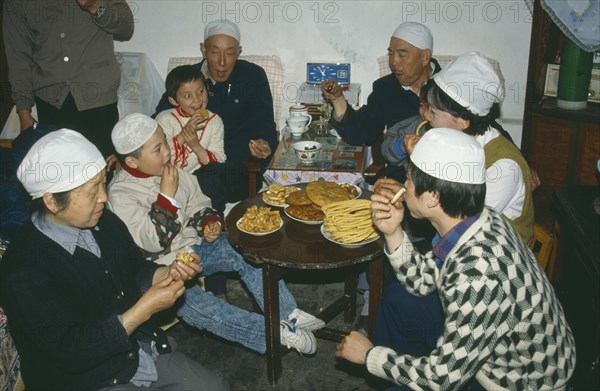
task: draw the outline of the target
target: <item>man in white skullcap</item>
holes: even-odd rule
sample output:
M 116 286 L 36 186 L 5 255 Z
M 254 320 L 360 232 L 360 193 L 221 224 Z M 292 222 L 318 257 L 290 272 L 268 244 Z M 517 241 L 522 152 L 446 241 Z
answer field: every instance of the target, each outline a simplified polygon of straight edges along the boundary
M 426 83 L 430 76 L 441 69 L 436 60 L 432 58 L 433 38 L 431 31 L 425 25 L 414 22 L 404 22 L 395 29 L 390 38 L 387 50 L 391 73 L 376 80 L 373 84 L 372 91 L 367 99 L 367 103 L 357 110 L 351 107 L 343 95 L 342 87 L 332 79 L 322 82 L 321 89 L 324 98 L 332 103 L 333 111 L 330 122 L 344 141 L 352 145 L 372 145 L 374 163 L 365 170 L 364 175 L 367 182 L 373 185 L 379 174 L 402 182 L 405 177 L 405 170 L 391 165 L 385 166 L 384 161 L 378 161 L 377 156 L 381 156 L 381 150 L 385 129 L 404 121 L 420 123 L 419 108 L 419 95 L 421 86 Z M 414 237 L 420 237 L 427 247 L 429 237 L 433 235 L 432 230 L 428 224 L 421 224 L 412 220 L 405 225 L 410 225 L 410 234 Z M 361 277 L 358 288 L 365 291 L 365 298 L 369 295 L 365 280 Z M 367 306 L 364 306 L 359 323 L 366 323 Z
M 238 58 L 242 51 L 240 30 L 233 21 L 219 19 L 207 23 L 204 32 L 204 41 L 199 45 L 204 59 L 196 65 L 206 78 L 209 95 L 207 109 L 219 115 L 223 121 L 225 129 L 225 153 L 228 161 L 221 166 L 221 170 L 229 174 L 227 193 L 228 202 L 236 202 L 248 196 L 248 185 L 247 170 L 243 164 L 251 157 L 259 159 L 264 170 L 277 144 L 277 137 L 273 111 L 273 99 L 265 71 L 260 66 Z M 164 94 L 156 109 L 155 117 L 159 112 L 173 107 Z
M 165 140 L 163 130 L 154 119 L 142 114 L 130 114 L 117 123 L 112 133 L 112 139 L 123 169 L 110 182 L 108 207 L 120 217 L 128 228 L 135 242 L 149 260 L 160 262 L 174 258 L 177 253 L 191 251 L 199 255 L 204 275 L 209 276 L 219 272 L 236 272 L 262 309 L 264 304 L 262 276 L 262 270 L 245 261 L 242 255 L 233 248 L 227 238 L 222 218 L 210 206 L 210 200 L 201 192 L 196 177 L 170 164 L 170 150 Z M 248 312 L 204 291 L 196 284 L 189 287 L 184 294 L 185 299 L 177 309 L 177 315 L 187 323 L 200 329 L 209 331 L 227 340 L 238 343 L 262 354 L 266 349 L 265 319 L 262 315 Z M 282 344 L 303 354 L 315 354 L 318 343 L 311 331 L 324 327 L 323 321 L 297 308 L 297 303 L 283 282 L 280 280 L 280 338 Z
M 377 80 L 373 84 L 373 89 L 367 100 L 367 104 L 355 111 L 348 103 L 343 95 L 342 87 L 331 78 L 320 85 L 324 98 L 332 103 L 334 110 L 332 117 L 331 124 L 345 141 L 352 145 L 372 145 L 383 132 L 387 128 L 402 120 L 419 114 L 419 92 L 421 87 L 429 78 L 433 74 L 439 71 L 440 67 L 436 60 L 432 59 L 433 45 L 433 37 L 431 31 L 422 24 L 414 22 L 406 22 L 399 25 L 393 33 L 390 39 L 388 49 L 389 65 L 392 73 Z
M 376 334 L 388 337 L 375 339 L 375 346 L 363 335 L 354 331 L 338 345 L 336 355 L 358 364 L 366 364 L 367 371 L 396 384 L 390 390 L 423 389 L 486 389 L 490 390 L 565 389 L 575 365 L 575 348 L 573 335 L 552 287 L 533 255 L 510 224 L 492 209 L 484 206 L 486 187 L 486 160 L 483 148 L 474 138 L 453 129 L 434 128 L 424 135 L 413 151 L 405 188 L 404 201 L 411 216 L 430 221 L 442 239 L 431 251 L 423 255 L 416 251 L 400 226 L 405 213 L 403 200 L 391 204 L 395 192 L 385 190 L 372 196 L 372 221 L 385 237 L 385 251 L 399 281 L 386 290 L 379 307 Z M 399 294 L 415 296 L 437 296 L 442 304 L 441 309 L 429 308 L 425 305 L 397 307 L 393 298 Z M 440 318 L 436 326 L 429 323 L 430 318 Z
M 223 163 L 213 163 L 202 168 L 197 175 L 203 189 L 214 199 L 222 199 L 229 203 L 237 202 L 249 196 L 249 175 L 246 163 L 251 159 L 258 159 L 260 170 L 256 179 L 257 191 L 262 185 L 262 176 L 277 146 L 277 136 L 273 110 L 273 99 L 266 73 L 259 65 L 238 58 L 242 51 L 240 30 L 234 22 L 222 18 L 205 24 L 204 39 L 200 46 L 203 57 L 202 61 L 194 66 L 204 74 L 207 81 L 208 95 L 207 109 L 220 116 L 224 125 L 224 149 L 227 160 Z M 216 294 L 226 298 L 225 278 L 217 274 L 205 280 L 207 289 Z M 162 111 L 174 108 L 165 93 L 155 110 L 154 118 Z
M 33 145 L 18 168 L 17 176 L 33 199 L 31 220 L 25 223 L 6 251 L 0 264 L 0 303 L 9 318 L 9 326 L 21 360 L 21 372 L 28 389 L 107 389 L 118 384 L 120 390 L 138 390 L 143 387 L 160 389 L 168 385 L 176 389 L 225 390 L 229 387 L 218 371 L 206 369 L 180 352 L 172 351 L 166 334 L 149 320 L 155 314 L 172 306 L 185 290 L 184 283 L 201 271 L 198 264 L 161 266 L 144 261 L 122 221 L 104 206 L 108 198 L 105 188 L 105 162 L 99 150 L 79 133 L 68 129 L 61 129 L 45 135 Z

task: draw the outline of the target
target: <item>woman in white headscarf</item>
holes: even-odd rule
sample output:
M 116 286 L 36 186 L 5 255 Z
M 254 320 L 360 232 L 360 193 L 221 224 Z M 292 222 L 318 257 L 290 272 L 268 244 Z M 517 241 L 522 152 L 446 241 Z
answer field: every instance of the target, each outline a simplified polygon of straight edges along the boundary
M 172 306 L 185 290 L 184 282 L 200 272 L 200 266 L 195 263 L 185 265 L 175 261 L 170 267 L 145 262 L 124 224 L 111 212 L 104 208 L 107 198 L 104 160 L 97 148 L 77 132 L 62 128 L 45 136 L 34 144 L 19 167 L 17 176 L 32 198 L 33 214 L 10 245 L 0 264 L 0 304 L 6 312 L 12 335 L 21 358 L 21 371 L 27 389 L 97 389 L 139 390 L 139 386 L 165 390 L 208 390 L 229 388 L 219 372 L 207 369 L 181 353 L 173 351 L 165 334 L 149 319 L 155 314 Z
M 487 190 L 485 204 L 493 208 L 514 226 L 526 245 L 533 238 L 534 214 L 531 174 L 527 163 L 518 148 L 500 134 L 501 127 L 496 121 L 500 113 L 499 104 L 504 100 L 504 84 L 489 61 L 478 52 L 468 52 L 458 57 L 434 76 L 427 95 L 428 109 L 427 115 L 432 127 L 446 127 L 461 131 L 474 137 L 484 147 L 487 167 L 486 178 Z

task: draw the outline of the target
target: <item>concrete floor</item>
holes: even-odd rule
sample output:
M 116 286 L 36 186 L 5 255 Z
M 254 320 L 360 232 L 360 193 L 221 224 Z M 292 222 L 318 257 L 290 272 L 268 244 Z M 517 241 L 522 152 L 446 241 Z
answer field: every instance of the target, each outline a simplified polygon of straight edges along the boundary
M 295 351 L 287 351 L 282 360 L 283 373 L 277 385 L 271 386 L 268 381 L 265 356 L 256 353 L 238 345 L 223 340 L 209 333 L 200 332 L 181 323 L 168 330 L 169 335 L 175 338 L 178 344 L 178 350 L 183 351 L 207 367 L 218 368 L 229 382 L 232 390 L 239 391 L 252 391 L 265 390 L 282 391 L 286 390 L 319 391 L 341 390 L 373 391 L 382 389 L 386 386 L 369 374 L 364 367 L 335 358 L 335 343 L 318 338 L 318 350 L 315 355 L 302 357 Z M 343 283 L 326 281 L 325 283 L 311 284 L 288 282 L 288 287 L 294 296 L 300 308 L 314 314 L 331 303 L 343 293 Z M 228 279 L 228 294 L 231 303 L 251 311 L 252 303 L 239 281 L 235 279 Z M 344 323 L 342 313 L 327 325 L 349 331 L 356 325 Z M 362 307 L 363 299 L 359 294 L 358 301 L 358 314 Z

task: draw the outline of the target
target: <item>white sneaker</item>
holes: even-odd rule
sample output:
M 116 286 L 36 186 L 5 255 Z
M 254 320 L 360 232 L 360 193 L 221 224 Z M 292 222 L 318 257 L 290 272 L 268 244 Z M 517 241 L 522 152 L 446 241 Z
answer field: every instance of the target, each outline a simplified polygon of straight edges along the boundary
M 297 308 L 288 316 L 288 321 L 293 325 L 299 328 L 310 331 L 315 331 L 320 329 L 325 326 L 325 322 L 322 320 Z
M 296 327 L 286 320 L 280 320 L 280 336 L 281 344 L 289 348 L 293 348 L 302 354 L 308 354 L 310 355 L 315 353 L 317 349 L 317 344 L 316 339 L 311 332 Z

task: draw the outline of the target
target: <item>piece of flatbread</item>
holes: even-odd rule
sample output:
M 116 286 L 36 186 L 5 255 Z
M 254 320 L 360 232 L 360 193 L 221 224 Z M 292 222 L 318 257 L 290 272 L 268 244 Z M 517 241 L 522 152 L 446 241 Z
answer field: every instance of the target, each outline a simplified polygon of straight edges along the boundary
M 316 181 L 308 184 L 306 188 L 306 193 L 309 199 L 318 206 L 323 206 L 335 202 L 348 200 L 352 200 L 352 195 L 342 186 L 336 183 L 325 181 Z

